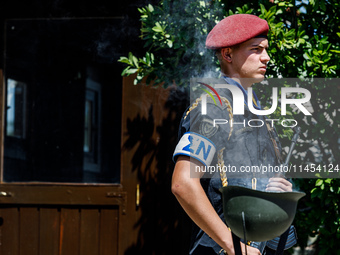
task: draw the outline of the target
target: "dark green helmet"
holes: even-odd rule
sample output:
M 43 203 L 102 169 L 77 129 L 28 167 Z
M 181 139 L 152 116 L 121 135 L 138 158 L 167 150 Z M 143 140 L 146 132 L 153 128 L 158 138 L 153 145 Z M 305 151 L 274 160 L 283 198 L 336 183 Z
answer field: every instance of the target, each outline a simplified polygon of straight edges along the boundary
M 228 186 L 220 189 L 222 193 L 224 216 L 227 224 L 235 235 L 241 238 L 246 237 L 247 240 L 260 242 L 270 240 L 279 236 L 287 230 L 294 220 L 298 200 L 306 194 L 302 192 L 265 192 L 237 186 Z M 242 217 L 242 212 L 244 213 L 245 223 L 245 234 L 243 230 L 244 229 Z

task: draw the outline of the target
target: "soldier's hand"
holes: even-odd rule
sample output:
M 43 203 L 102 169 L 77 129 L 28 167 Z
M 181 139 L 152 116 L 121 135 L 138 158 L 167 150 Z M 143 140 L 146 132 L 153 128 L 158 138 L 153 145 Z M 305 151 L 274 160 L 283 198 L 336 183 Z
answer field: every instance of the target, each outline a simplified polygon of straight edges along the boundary
M 245 247 L 244 243 L 240 242 L 241 250 L 242 255 L 247 255 L 245 254 L 254 255 L 261 255 L 261 253 L 258 249 L 247 245 Z M 219 254 L 235 255 L 235 252 L 233 248 L 231 251 L 227 252 L 225 250 L 221 250 Z M 246 247 L 247 251 L 246 253 L 245 249 Z
M 261 253 L 258 249 L 247 245 L 246 247 L 247 249 L 247 253 L 245 252 L 245 248 L 244 244 L 241 244 L 242 255 L 246 255 L 244 254 L 251 255 L 261 255 Z
M 283 192 L 292 191 L 292 185 L 289 181 L 284 178 L 280 177 L 272 177 L 274 178 L 270 178 L 268 183 L 267 186 L 266 191 L 274 191 Z

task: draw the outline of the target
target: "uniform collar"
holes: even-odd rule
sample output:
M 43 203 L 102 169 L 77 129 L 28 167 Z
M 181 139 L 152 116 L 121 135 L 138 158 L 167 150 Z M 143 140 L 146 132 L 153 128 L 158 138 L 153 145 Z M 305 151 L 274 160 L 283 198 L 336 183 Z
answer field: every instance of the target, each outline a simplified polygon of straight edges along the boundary
M 225 76 L 223 76 L 223 78 L 228 84 L 233 85 L 234 85 L 240 88 L 243 93 L 244 97 L 244 102 L 246 106 L 248 106 L 248 102 L 247 100 L 248 94 L 247 90 L 246 90 L 236 81 L 229 77 Z M 259 110 L 261 109 L 261 105 L 253 89 L 253 105 L 255 109 Z

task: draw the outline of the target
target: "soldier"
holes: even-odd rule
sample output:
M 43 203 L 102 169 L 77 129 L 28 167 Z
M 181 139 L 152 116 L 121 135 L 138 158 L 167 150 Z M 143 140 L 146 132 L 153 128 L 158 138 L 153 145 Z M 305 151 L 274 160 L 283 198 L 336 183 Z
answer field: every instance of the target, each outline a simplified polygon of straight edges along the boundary
M 222 186 L 222 181 L 213 174 L 205 171 L 193 171 L 193 169 L 202 169 L 206 166 L 230 165 L 238 169 L 245 166 L 258 165 L 278 165 L 280 160 L 276 154 L 280 154 L 280 144 L 275 130 L 268 130 L 266 125 L 257 128 L 247 127 L 241 124 L 253 119 L 266 121 L 262 116 L 256 116 L 250 112 L 245 99 L 245 114 L 232 116 L 231 106 L 233 98 L 229 90 L 221 89 L 217 91 L 223 101 L 223 106 L 207 101 L 207 115 L 201 113 L 201 100 L 197 100 L 184 114 L 179 128 L 179 141 L 174 153 L 175 167 L 172 178 L 172 191 L 183 208 L 195 224 L 194 224 L 189 255 L 206 255 L 223 253 L 235 255 L 231 233 L 224 221 L 221 196 L 219 190 Z M 219 22 L 209 33 L 206 40 L 206 48 L 215 50 L 221 67 L 222 76 L 219 82 L 236 86 L 247 96 L 247 88 L 264 79 L 268 62 L 270 58 L 267 53 L 268 45 L 267 35 L 269 28 L 266 21 L 256 16 L 248 14 L 236 14 L 228 17 Z M 284 178 L 269 176 L 262 178 L 254 173 L 250 176 L 245 174 L 234 176 L 227 172 L 229 185 L 236 185 L 270 191 L 292 191 L 292 184 Z M 254 243 L 246 246 L 247 254 L 271 254 L 271 250 L 263 243 Z M 194 153 L 195 147 L 190 147 L 194 140 L 201 141 L 205 144 L 209 144 L 211 149 L 201 153 L 201 148 Z M 223 119 L 232 120 L 239 125 L 215 125 L 214 119 Z M 253 98 L 253 106 L 260 110 L 260 104 L 254 93 Z M 289 247 L 296 243 L 294 237 L 290 242 Z M 241 245 L 243 254 L 245 246 Z

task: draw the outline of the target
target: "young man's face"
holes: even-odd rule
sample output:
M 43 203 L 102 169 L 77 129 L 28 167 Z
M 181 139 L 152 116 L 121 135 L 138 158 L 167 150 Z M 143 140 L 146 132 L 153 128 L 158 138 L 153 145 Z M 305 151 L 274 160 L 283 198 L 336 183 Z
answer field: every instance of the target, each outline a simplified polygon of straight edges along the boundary
M 253 83 L 262 81 L 266 72 L 267 64 L 270 59 L 269 55 L 267 54 L 268 44 L 268 40 L 264 38 L 253 38 L 243 43 L 238 46 L 231 49 L 231 62 L 233 74 L 234 78 L 245 79 L 252 79 Z

